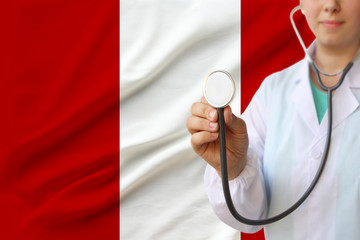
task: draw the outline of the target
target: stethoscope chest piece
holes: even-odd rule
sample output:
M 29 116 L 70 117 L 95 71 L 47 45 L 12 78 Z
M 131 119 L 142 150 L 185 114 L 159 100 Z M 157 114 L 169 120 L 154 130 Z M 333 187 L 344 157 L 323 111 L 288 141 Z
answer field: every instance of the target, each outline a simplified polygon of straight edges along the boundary
M 225 71 L 215 71 L 210 74 L 207 78 L 204 87 L 204 95 L 206 99 L 210 105 L 216 108 L 222 108 L 229 104 L 235 92 L 235 84 L 233 79 L 230 74 Z

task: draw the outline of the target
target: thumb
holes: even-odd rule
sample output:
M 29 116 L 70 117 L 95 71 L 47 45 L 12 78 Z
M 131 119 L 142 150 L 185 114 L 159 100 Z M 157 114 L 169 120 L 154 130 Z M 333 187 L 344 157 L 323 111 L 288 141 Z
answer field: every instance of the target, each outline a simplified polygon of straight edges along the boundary
M 233 114 L 230 106 L 227 106 L 224 110 L 224 118 L 227 129 L 235 133 L 242 133 L 246 132 L 246 126 L 245 122 L 241 119 L 237 117 Z

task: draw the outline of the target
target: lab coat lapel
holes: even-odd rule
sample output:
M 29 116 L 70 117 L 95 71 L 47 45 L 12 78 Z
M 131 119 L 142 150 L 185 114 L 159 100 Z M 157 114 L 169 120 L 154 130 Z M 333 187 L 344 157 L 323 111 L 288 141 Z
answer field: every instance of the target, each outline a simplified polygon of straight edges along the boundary
M 299 69 L 298 75 L 299 77 L 296 82 L 297 86 L 292 96 L 292 101 L 297 112 L 314 134 L 315 136 L 314 142 L 318 142 L 321 138 L 325 137 L 327 133 L 328 117 L 328 111 L 326 112 L 319 127 L 319 125 L 314 102 L 309 81 L 309 66 L 307 61 L 303 59 L 302 65 Z M 354 65 L 345 78 L 343 83 L 335 93 L 332 100 L 333 108 L 333 130 L 359 107 L 359 102 L 351 89 L 360 88 L 360 80 L 358 76 L 360 76 L 360 56 L 354 63 Z
M 318 121 L 314 102 L 309 81 L 309 66 L 307 60 L 302 60 L 302 64 L 297 73 L 296 74 L 300 77 L 296 81 L 297 85 L 292 96 L 292 100 L 295 108 L 297 112 L 314 134 L 315 134 L 318 129 L 319 125 Z
M 333 105 L 333 124 L 332 129 L 336 128 L 336 127 L 353 113 L 357 109 L 359 105 L 359 101 L 355 96 L 352 90 L 360 87 L 360 81 L 359 77 L 360 71 L 360 64 L 358 59 L 354 65 L 345 78 L 343 83 L 339 88 L 333 95 L 332 103 Z M 318 138 L 322 138 L 326 135 L 328 122 L 328 111 L 327 111 L 320 126 Z

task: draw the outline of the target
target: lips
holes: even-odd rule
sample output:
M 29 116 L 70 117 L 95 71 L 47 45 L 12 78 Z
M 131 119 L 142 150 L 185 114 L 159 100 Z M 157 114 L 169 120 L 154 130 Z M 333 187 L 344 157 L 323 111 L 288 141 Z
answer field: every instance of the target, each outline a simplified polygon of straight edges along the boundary
M 341 26 L 343 23 L 342 21 L 332 20 L 323 20 L 325 21 L 320 21 L 320 24 L 326 28 L 329 29 L 335 29 Z

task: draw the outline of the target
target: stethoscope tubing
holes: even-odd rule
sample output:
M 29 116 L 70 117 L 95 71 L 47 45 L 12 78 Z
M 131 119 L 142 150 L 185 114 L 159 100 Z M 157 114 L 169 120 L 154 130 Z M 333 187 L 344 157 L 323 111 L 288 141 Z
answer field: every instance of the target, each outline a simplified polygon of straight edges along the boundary
M 332 131 L 332 97 L 333 93 L 342 83 L 346 75 L 353 65 L 353 62 L 350 62 L 344 70 L 339 80 L 335 85 L 330 87 L 326 87 L 322 82 L 320 76 L 319 71 L 314 63 L 310 61 L 310 65 L 311 65 L 315 72 L 317 81 L 322 89 L 327 92 L 328 110 L 328 118 L 327 135 L 326 142 L 324 148 L 324 153 L 322 157 L 321 162 L 316 174 L 307 190 L 304 193 L 293 205 L 283 212 L 275 216 L 265 219 L 258 220 L 256 219 L 249 219 L 244 217 L 237 212 L 233 203 L 230 191 L 228 175 L 227 161 L 225 125 L 224 116 L 224 108 L 218 108 L 219 138 L 219 144 L 221 168 L 221 172 L 222 184 L 225 200 L 229 210 L 232 215 L 236 219 L 240 222 L 249 225 L 266 225 L 280 220 L 287 216 L 298 208 L 307 198 L 313 190 L 318 182 L 323 171 L 325 167 L 330 147 Z

